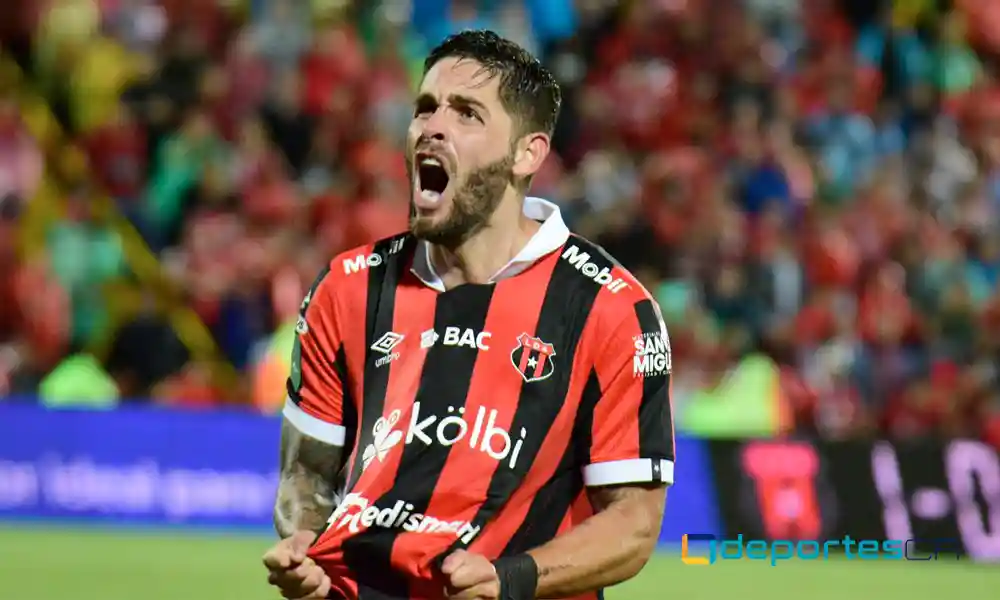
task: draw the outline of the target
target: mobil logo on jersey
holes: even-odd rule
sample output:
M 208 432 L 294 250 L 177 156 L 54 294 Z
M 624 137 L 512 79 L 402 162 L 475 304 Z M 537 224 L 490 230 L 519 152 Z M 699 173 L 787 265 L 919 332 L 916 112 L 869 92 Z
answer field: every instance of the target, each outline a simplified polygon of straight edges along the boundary
M 352 258 L 344 259 L 343 264 L 345 274 L 351 274 L 366 270 L 370 267 L 379 267 L 384 260 L 380 254 L 374 253 L 368 255 L 360 254 Z
M 410 411 L 409 419 L 405 419 L 401 410 L 394 410 L 384 417 L 380 417 L 373 426 L 372 441 L 364 450 L 362 456 L 362 466 L 366 469 L 375 461 L 384 462 L 394 448 L 401 445 L 420 444 L 427 446 L 440 446 L 446 448 L 466 443 L 469 449 L 480 452 L 513 469 L 517 464 L 527 431 L 522 427 L 517 438 L 513 440 L 510 432 L 497 424 L 500 411 L 479 406 L 471 420 L 466 418 L 466 407 L 448 406 L 446 415 L 428 414 L 420 401 L 415 401 Z
M 590 261 L 591 255 L 575 245 L 571 245 L 566 248 L 561 257 L 586 277 L 603 286 L 613 293 L 616 293 L 631 286 L 622 278 L 614 277 L 609 267 L 601 267 Z
M 545 342 L 539 338 L 530 336 L 526 332 L 517 337 L 517 344 L 511 352 L 511 363 L 527 384 L 547 379 L 554 373 L 555 366 L 553 360 L 556 353 L 553 345 Z
M 400 238 L 392 241 L 384 255 L 379 253 L 363 254 L 359 254 L 351 258 L 347 258 L 343 259 L 343 266 L 345 274 L 349 275 L 382 265 L 385 261 L 387 256 L 393 255 L 402 250 L 405 242 L 405 238 Z

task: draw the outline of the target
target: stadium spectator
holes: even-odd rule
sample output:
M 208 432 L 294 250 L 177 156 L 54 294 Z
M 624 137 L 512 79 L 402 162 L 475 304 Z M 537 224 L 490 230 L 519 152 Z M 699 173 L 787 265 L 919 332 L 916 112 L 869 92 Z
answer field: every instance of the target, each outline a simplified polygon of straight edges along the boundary
M 44 167 L 44 159 L 35 141 L 26 130 L 19 116 L 16 100 L 8 93 L 0 93 L 0 196 L 11 204 L 6 210 L 15 210 L 15 205 L 30 200 L 38 187 Z

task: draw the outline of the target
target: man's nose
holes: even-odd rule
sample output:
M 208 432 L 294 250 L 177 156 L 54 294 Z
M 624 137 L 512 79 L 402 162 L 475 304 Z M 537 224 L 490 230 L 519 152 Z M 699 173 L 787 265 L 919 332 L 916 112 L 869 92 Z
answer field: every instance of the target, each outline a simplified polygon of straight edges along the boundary
M 439 109 L 425 121 L 422 137 L 427 141 L 443 142 L 447 140 L 447 126 L 445 119 L 444 111 Z

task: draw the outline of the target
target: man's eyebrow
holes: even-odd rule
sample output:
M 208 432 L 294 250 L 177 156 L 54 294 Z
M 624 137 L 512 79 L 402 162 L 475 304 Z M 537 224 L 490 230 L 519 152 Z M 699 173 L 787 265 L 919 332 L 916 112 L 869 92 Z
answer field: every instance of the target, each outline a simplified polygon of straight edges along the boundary
M 414 100 L 413 104 L 416 106 L 426 105 L 437 104 L 437 100 L 430 94 L 426 92 L 419 94 Z
M 489 111 L 485 104 L 474 98 L 469 96 L 458 94 L 451 94 L 448 99 L 451 104 L 459 106 L 473 107 L 478 109 L 489 115 Z

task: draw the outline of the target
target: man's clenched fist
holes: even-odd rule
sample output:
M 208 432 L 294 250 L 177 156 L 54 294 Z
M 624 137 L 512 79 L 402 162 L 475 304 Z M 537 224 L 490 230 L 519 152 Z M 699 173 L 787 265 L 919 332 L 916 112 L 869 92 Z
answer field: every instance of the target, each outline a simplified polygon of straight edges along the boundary
M 500 592 L 500 583 L 496 569 L 490 560 L 483 556 L 462 550 L 457 550 L 446 558 L 442 564 L 441 570 L 448 582 L 445 592 L 447 598 L 459 600 L 498 600 Z
M 330 579 L 314 561 L 306 556 L 307 551 L 316 538 L 316 534 L 309 531 L 299 531 L 290 537 L 279 542 L 265 553 L 263 562 L 269 573 L 268 582 L 278 588 L 284 598 L 291 600 L 324 600 L 330 591 L 331 585 Z

